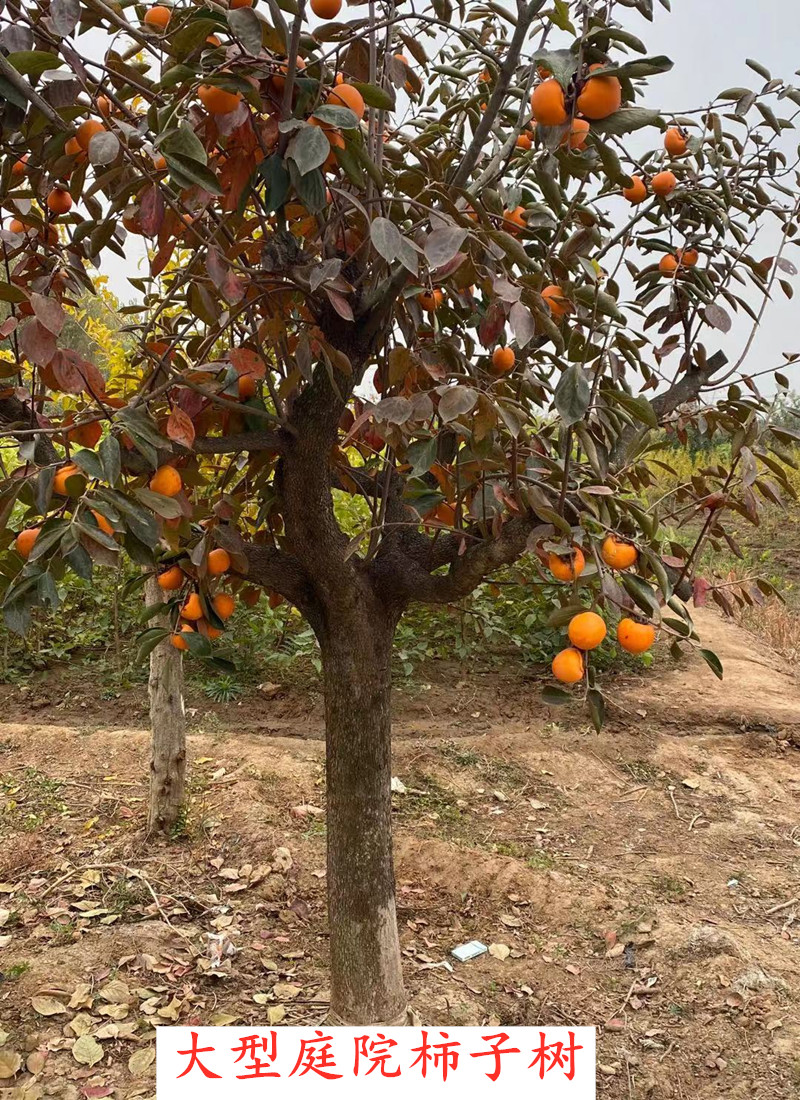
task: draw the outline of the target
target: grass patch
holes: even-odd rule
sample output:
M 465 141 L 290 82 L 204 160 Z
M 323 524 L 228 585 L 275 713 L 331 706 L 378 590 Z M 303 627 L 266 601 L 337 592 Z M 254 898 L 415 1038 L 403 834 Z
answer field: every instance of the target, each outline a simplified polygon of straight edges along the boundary
M 0 790 L 5 798 L 2 814 L 7 822 L 20 830 L 28 832 L 35 830 L 46 820 L 54 815 L 66 812 L 67 806 L 63 799 L 61 782 L 48 776 L 34 768 L 26 768 L 21 777 L 5 775 L 0 776 Z

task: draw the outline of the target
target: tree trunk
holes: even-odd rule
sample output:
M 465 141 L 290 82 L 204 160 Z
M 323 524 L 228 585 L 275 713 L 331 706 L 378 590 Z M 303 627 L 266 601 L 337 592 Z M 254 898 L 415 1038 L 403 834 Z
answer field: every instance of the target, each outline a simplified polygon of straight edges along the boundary
M 391 823 L 391 657 L 394 624 L 364 612 L 326 632 L 321 644 L 324 678 L 327 752 L 327 867 L 331 962 L 331 1022 L 351 1025 L 404 1023 L 406 1003 L 396 918 Z
M 172 832 L 182 813 L 185 794 L 186 760 L 182 654 L 166 638 L 151 652 L 149 682 L 151 734 L 150 781 L 147 830 L 149 834 Z M 163 601 L 163 594 L 154 577 L 149 577 L 145 588 L 147 605 Z M 159 615 L 152 621 L 154 625 L 169 626 L 166 616 Z

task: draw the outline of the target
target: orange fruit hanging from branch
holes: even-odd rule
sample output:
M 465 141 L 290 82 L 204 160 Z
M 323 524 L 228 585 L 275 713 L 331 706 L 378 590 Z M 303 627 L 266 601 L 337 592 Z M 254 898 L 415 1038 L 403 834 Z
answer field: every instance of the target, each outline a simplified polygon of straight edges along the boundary
M 583 655 L 579 650 L 570 647 L 559 652 L 553 660 L 551 666 L 553 675 L 561 682 L 568 684 L 578 683 L 583 678 L 585 669 Z
M 567 582 L 575 580 L 583 571 L 585 567 L 585 557 L 580 548 L 574 547 L 569 555 L 561 555 L 551 552 L 548 557 L 548 567 L 555 578 L 560 581 Z
M 620 81 L 612 75 L 590 76 L 586 81 L 577 99 L 577 110 L 587 118 L 593 120 L 603 120 L 621 108 L 622 98 L 622 91 Z M 606 66 L 597 64 L 590 67 L 590 72 L 594 72 Z
M 624 618 L 618 623 L 617 638 L 622 648 L 626 651 L 633 654 L 640 654 L 646 652 L 655 642 L 655 628 L 650 624 L 637 622 L 630 618 Z
M 589 651 L 600 645 L 606 636 L 607 632 L 606 624 L 600 615 L 594 612 L 588 611 L 580 613 L 572 618 L 568 627 L 568 637 L 574 647 L 583 651 Z
M 615 570 L 624 570 L 634 565 L 638 557 L 638 551 L 631 543 L 617 539 L 610 534 L 603 542 L 601 551 L 603 559 L 608 566 Z
M 546 126 L 558 126 L 563 125 L 569 120 L 565 105 L 564 92 L 559 82 L 554 78 L 550 78 L 539 84 L 534 91 L 531 98 L 531 111 L 538 124 Z
M 151 490 L 164 496 L 171 497 L 177 496 L 181 492 L 183 485 L 180 473 L 172 465 L 164 465 L 159 468 L 151 479 L 149 485 Z

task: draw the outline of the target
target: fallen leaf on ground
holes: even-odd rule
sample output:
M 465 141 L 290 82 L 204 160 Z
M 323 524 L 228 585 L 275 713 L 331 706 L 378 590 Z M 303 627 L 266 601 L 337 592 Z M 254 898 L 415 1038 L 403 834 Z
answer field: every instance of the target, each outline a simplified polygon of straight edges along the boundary
M 103 1047 L 92 1036 L 84 1035 L 76 1040 L 72 1048 L 72 1057 L 79 1063 L 84 1065 L 93 1066 L 102 1060 L 103 1056 Z
M 289 1000 L 296 998 L 302 990 L 302 986 L 297 985 L 290 983 L 277 983 L 273 988 L 274 995 L 279 998 Z
M 18 1072 L 22 1064 L 22 1058 L 17 1052 L 9 1050 L 0 1050 L 0 1078 L 11 1078 Z
M 491 956 L 501 961 L 505 960 L 510 955 L 510 949 L 506 944 L 500 943 L 494 943 L 489 946 L 488 951 Z
M 52 1016 L 66 1013 L 67 1009 L 64 1004 L 53 997 L 43 996 L 38 996 L 31 999 L 31 1005 L 36 1013 L 43 1016 Z
M 138 1076 L 144 1073 L 155 1060 L 155 1051 L 152 1046 L 136 1050 L 130 1057 L 128 1061 L 128 1068 L 130 1073 L 134 1076 Z

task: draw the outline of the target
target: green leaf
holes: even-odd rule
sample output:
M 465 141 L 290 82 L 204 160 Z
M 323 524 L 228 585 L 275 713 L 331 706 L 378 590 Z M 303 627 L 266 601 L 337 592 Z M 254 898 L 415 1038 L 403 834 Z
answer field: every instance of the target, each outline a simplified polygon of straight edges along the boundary
M 663 55 L 659 56 L 636 59 L 618 66 L 608 66 L 603 69 L 594 70 L 592 76 L 612 75 L 618 77 L 631 79 L 651 76 L 670 71 L 674 67 L 671 59 Z
M 173 180 L 183 186 L 197 186 L 211 194 L 219 195 L 223 193 L 217 178 L 212 171 L 195 160 L 173 154 L 164 153 Z
M 326 207 L 326 185 L 322 171 L 317 169 L 300 176 L 294 161 L 290 161 L 289 166 L 293 184 L 300 200 L 310 213 L 318 213 Z
M 178 64 L 168 68 L 163 72 L 160 80 L 156 86 L 157 90 L 163 90 L 191 82 L 195 77 L 195 73 L 193 69 L 188 66 L 182 64 Z
M 99 457 L 93 450 L 83 449 L 72 454 L 73 461 L 92 479 L 102 479 L 104 471 Z
M 604 388 L 602 393 L 610 400 L 619 404 L 635 418 L 650 428 L 658 428 L 658 419 L 655 411 L 650 401 L 643 395 L 634 396 L 622 390 L 608 390 Z
M 135 490 L 135 494 L 138 500 L 147 508 L 166 519 L 176 519 L 183 515 L 181 506 L 174 498 L 166 497 L 147 488 L 140 487 Z
M 436 436 L 425 439 L 418 439 L 411 443 L 406 450 L 405 459 L 412 465 L 411 477 L 421 477 L 430 470 L 436 461 L 438 444 Z
M 180 127 L 166 131 L 156 139 L 155 144 L 166 156 L 175 155 L 187 159 L 193 160 L 203 165 L 207 165 L 207 156 L 204 146 L 191 128 L 185 124 Z
M 276 153 L 265 159 L 259 167 L 259 173 L 264 180 L 266 185 L 264 201 L 266 214 L 272 213 L 280 209 L 285 202 L 289 192 L 290 182 L 289 174 L 281 157 Z
M 763 78 L 766 82 L 772 80 L 770 71 L 759 63 L 752 59 L 746 59 L 746 65 Z
M 98 448 L 98 452 L 103 470 L 103 478 L 109 485 L 114 486 L 119 479 L 121 471 L 121 452 L 118 440 L 114 435 L 108 434 L 101 441 Z
M 138 645 L 135 659 L 136 663 L 142 663 L 156 647 L 161 642 L 170 636 L 171 632 L 167 629 L 160 627 L 153 627 L 141 633 L 138 638 Z
M 340 129 L 351 130 L 358 128 L 359 120 L 353 111 L 346 107 L 327 104 L 320 106 L 313 111 L 313 116 L 330 125 Z
M 170 52 L 180 61 L 204 43 L 209 36 L 220 26 L 215 20 L 208 18 L 196 18 L 170 36 Z
M 396 225 L 386 217 L 378 217 L 371 223 L 371 237 L 373 245 L 380 256 L 390 264 L 397 259 L 402 243 L 402 236 Z
M 45 71 L 58 68 L 63 64 L 63 60 L 57 55 L 44 51 L 21 51 L 7 55 L 7 60 L 21 75 L 37 78 Z
M 701 656 L 706 662 L 712 670 L 717 678 L 723 680 L 723 666 L 718 656 L 711 650 L 700 648 L 699 652 Z
M 395 100 L 393 95 L 387 90 L 368 83 L 355 82 L 355 86 L 362 96 L 366 105 L 372 107 L 385 110 L 393 110 L 395 106 Z
M 211 641 L 196 631 L 183 633 L 182 636 L 187 643 L 189 650 L 194 656 L 201 657 L 211 656 L 212 650 Z
M 301 176 L 306 174 L 323 165 L 330 151 L 330 145 L 323 129 L 306 123 L 297 131 L 290 141 L 286 153 L 286 158 L 294 161 Z
M 572 363 L 562 374 L 554 393 L 555 406 L 565 425 L 571 425 L 582 419 L 589 407 L 591 396 L 590 386 L 581 367 L 578 363 Z
M 90 556 L 83 546 L 77 544 L 74 548 L 67 552 L 63 552 L 63 557 L 75 573 L 78 576 L 85 580 L 91 580 L 93 569 L 93 563 Z
M 232 32 L 251 56 L 257 57 L 261 50 L 263 42 L 263 24 L 253 8 L 245 6 L 229 10 L 227 14 L 228 23 Z
M 661 117 L 658 111 L 640 107 L 624 107 L 613 114 L 604 119 L 592 122 L 592 130 L 600 134 L 606 134 L 618 136 L 626 134 L 647 126 L 660 126 L 662 122 Z
M 569 693 L 562 689 L 551 686 L 547 686 L 542 691 L 542 701 L 548 705 L 564 705 L 573 702 L 573 696 Z
M 611 295 L 595 286 L 587 284 L 579 287 L 574 291 L 573 296 L 576 300 L 603 315 L 609 316 L 622 323 L 626 322 L 625 317 L 619 310 L 616 299 Z
M 6 282 L 0 282 L 0 301 L 3 301 L 16 304 L 27 301 L 28 297 L 19 287 L 10 284 Z
M 635 574 L 623 573 L 620 578 L 625 589 L 640 609 L 644 611 L 649 615 L 660 617 L 660 605 L 652 587 L 640 577 Z
M 158 542 L 159 534 L 157 522 L 151 513 L 137 502 L 132 501 L 119 491 L 113 490 L 99 489 L 97 494 L 100 499 L 108 501 L 121 516 L 126 528 L 142 543 L 148 547 L 155 547 Z
M 587 610 L 582 604 L 574 603 L 556 609 L 547 617 L 547 625 L 557 629 L 567 624 L 577 615 Z

